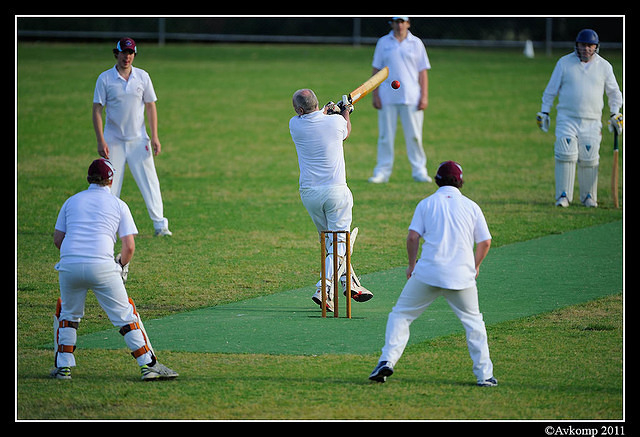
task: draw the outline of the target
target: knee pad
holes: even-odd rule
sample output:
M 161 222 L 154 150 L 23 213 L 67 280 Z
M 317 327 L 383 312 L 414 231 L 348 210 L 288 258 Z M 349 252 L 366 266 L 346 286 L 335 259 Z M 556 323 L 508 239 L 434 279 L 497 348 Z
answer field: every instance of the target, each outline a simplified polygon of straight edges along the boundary
M 556 138 L 554 145 L 554 154 L 556 159 L 562 161 L 567 161 L 569 162 L 578 160 L 578 146 L 579 142 L 577 137 L 567 136 L 562 136 Z
M 599 152 L 601 139 L 601 135 L 590 135 L 588 136 L 581 136 L 578 140 L 578 164 L 584 167 L 594 167 L 599 165 Z

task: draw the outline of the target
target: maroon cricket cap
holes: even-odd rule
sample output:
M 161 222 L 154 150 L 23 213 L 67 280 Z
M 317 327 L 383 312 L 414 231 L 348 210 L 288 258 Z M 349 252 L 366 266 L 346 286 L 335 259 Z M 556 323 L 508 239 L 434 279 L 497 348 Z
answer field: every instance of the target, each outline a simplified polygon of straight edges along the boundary
M 125 50 L 130 50 L 134 52 L 135 53 L 137 53 L 136 43 L 133 39 L 126 37 L 124 37 L 119 40 L 116 46 L 116 49 L 120 52 L 124 51 Z
M 449 178 L 453 178 L 458 181 L 463 181 L 463 174 L 462 167 L 457 162 L 451 161 L 446 161 L 441 163 L 437 171 L 436 178 L 441 179 L 449 177 Z
M 109 180 L 109 181 L 113 179 L 114 169 L 111 163 L 107 159 L 101 158 L 93 161 L 90 166 L 88 170 L 88 178 L 99 178 L 103 180 Z

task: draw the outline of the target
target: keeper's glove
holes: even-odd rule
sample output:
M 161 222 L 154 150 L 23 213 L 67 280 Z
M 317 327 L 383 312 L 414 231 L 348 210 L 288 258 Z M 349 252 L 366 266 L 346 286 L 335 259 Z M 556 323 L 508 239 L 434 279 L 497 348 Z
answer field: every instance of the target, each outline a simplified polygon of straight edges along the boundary
M 129 269 L 129 263 L 128 263 L 124 265 L 121 263 L 121 255 L 120 253 L 116 256 L 115 260 L 117 264 L 121 266 L 121 277 L 124 285 L 125 284 L 126 285 Z

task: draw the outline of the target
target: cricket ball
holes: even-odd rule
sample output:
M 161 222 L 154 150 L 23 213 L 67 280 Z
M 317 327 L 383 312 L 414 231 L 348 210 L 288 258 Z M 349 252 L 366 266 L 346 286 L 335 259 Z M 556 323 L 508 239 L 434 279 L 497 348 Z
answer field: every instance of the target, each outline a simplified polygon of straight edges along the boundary
M 394 89 L 398 89 L 400 86 L 400 82 L 398 80 L 394 80 L 391 84 L 391 87 Z

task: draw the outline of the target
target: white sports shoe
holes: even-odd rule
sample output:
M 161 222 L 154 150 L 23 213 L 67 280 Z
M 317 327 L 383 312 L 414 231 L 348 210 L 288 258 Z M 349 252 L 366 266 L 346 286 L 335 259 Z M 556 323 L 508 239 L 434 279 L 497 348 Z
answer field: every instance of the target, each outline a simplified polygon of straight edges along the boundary
M 154 235 L 154 236 L 158 237 L 159 236 L 172 236 L 172 232 L 167 228 L 163 228 L 161 229 L 156 229 Z
M 569 202 L 566 196 L 563 194 L 557 201 L 555 205 L 557 206 L 564 207 L 566 207 L 565 208 L 569 206 Z
M 427 175 L 421 175 L 419 176 L 414 176 L 413 179 L 418 182 L 432 183 L 432 178 Z
M 382 183 L 387 183 L 389 179 L 381 175 L 374 175 L 368 179 L 368 182 L 373 183 L 379 184 Z
M 321 290 L 322 289 L 318 288 L 317 289 L 313 296 L 312 295 L 312 300 L 321 307 L 322 307 L 322 297 Z M 333 304 L 332 297 L 328 291 L 327 292 L 327 296 L 326 307 L 327 311 L 332 312 L 333 312 Z M 327 288 L 329 288 L 328 285 Z
M 156 361 L 153 366 L 148 365 L 144 365 L 140 367 L 141 375 L 141 380 L 150 380 L 171 379 L 175 378 L 180 375 L 173 370 Z
M 351 297 L 357 302 L 365 302 L 371 299 L 373 295 L 370 291 L 361 285 L 359 279 L 356 275 L 352 273 L 351 278 Z M 346 297 L 346 275 L 343 275 L 340 281 L 343 288 L 343 293 Z
M 591 194 L 588 194 L 586 199 L 583 202 L 584 206 L 596 208 L 598 205 L 596 201 L 592 198 Z

